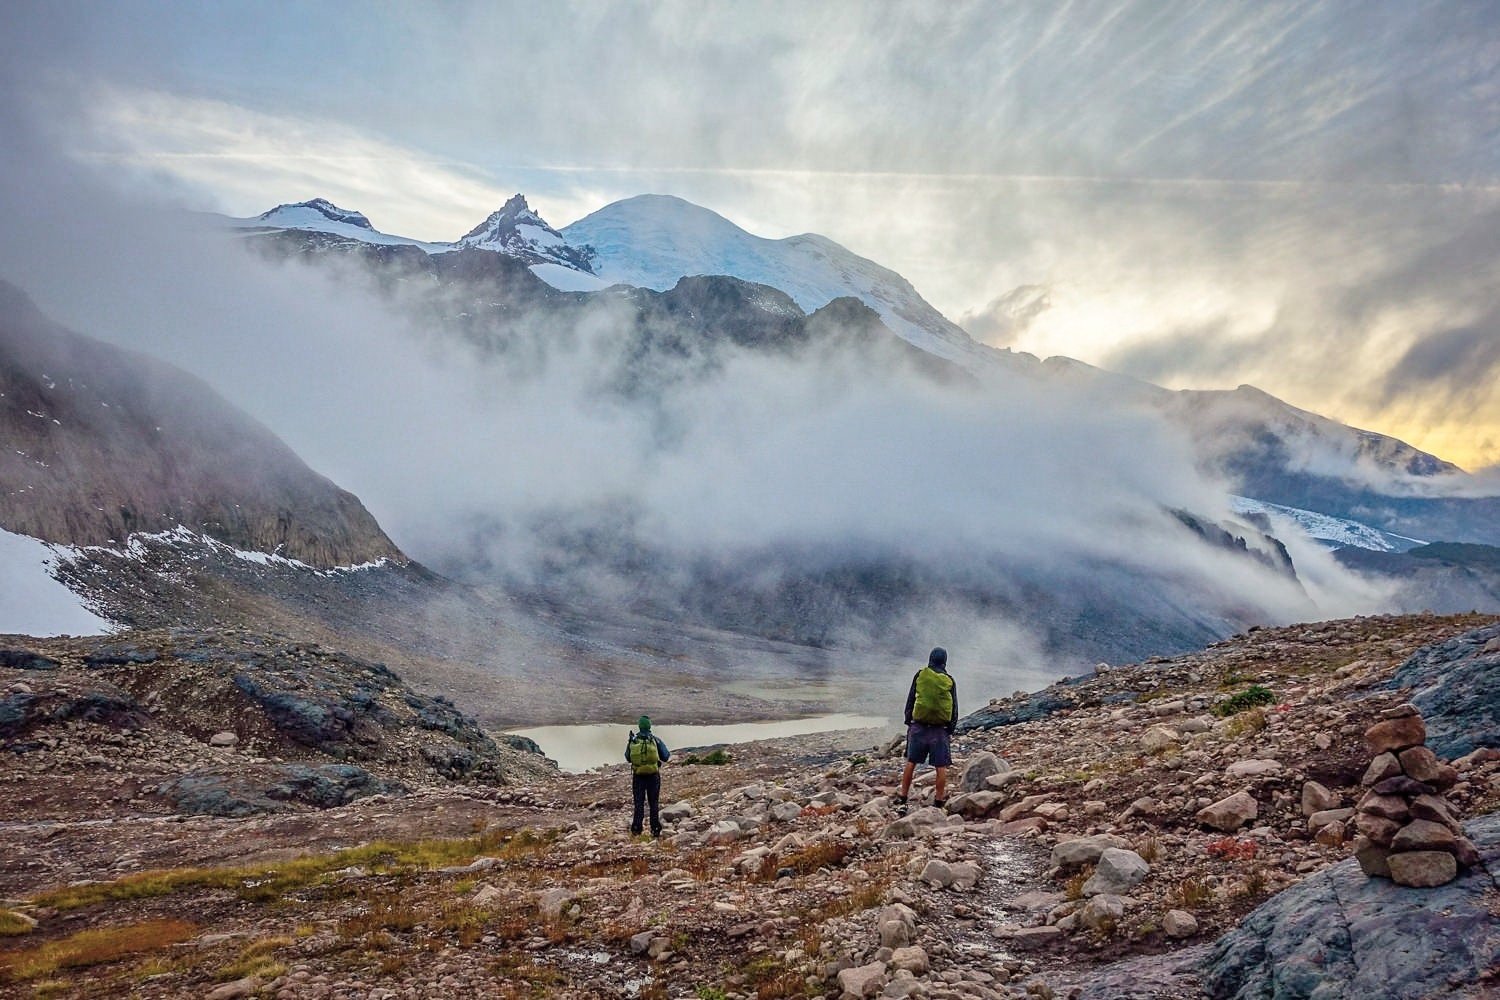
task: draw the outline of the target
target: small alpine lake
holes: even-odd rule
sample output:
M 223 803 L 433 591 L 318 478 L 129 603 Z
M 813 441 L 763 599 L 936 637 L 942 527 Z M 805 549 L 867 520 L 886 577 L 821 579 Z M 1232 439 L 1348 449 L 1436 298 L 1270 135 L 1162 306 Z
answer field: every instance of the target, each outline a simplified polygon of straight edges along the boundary
M 681 748 L 705 747 L 841 730 L 881 728 L 894 730 L 895 723 L 887 717 L 850 714 L 831 714 L 787 720 L 711 725 L 660 724 L 652 730 L 665 743 L 676 763 Z M 627 738 L 636 725 L 634 719 L 617 723 L 545 726 L 510 730 L 511 734 L 530 738 L 566 772 L 576 773 L 603 765 L 623 762 Z

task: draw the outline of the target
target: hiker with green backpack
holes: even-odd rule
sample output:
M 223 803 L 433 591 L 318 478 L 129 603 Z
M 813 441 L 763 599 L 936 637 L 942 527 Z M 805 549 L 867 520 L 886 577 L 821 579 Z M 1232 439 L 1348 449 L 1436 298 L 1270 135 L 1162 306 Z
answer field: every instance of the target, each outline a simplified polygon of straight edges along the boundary
M 905 815 L 909 791 L 917 765 L 929 761 L 936 768 L 936 777 L 934 805 L 940 808 L 946 806 L 946 774 L 951 763 L 950 738 L 955 731 L 959 714 L 955 682 L 947 672 L 947 651 L 940 646 L 930 652 L 928 665 L 914 675 L 905 705 L 905 722 L 908 728 L 905 766 L 895 803 L 898 815 Z
M 630 834 L 637 836 L 642 835 L 645 805 L 649 799 L 651 835 L 660 838 L 662 831 L 659 808 L 661 782 L 660 765 L 670 760 L 670 752 L 662 740 L 651 732 L 651 720 L 643 714 L 638 721 L 638 730 L 629 733 L 624 758 L 632 767 L 633 814 Z

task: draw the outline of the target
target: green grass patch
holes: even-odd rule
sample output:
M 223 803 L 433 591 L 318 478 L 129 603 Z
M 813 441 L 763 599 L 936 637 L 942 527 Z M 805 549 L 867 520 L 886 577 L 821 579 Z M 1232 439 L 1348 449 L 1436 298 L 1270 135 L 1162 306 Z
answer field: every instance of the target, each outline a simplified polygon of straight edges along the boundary
M 702 756 L 690 754 L 683 759 L 683 764 L 725 765 L 732 762 L 732 756 L 722 748 L 717 748 Z
M 1213 714 L 1220 717 L 1229 717 L 1259 706 L 1274 704 L 1277 696 L 1269 689 L 1259 684 L 1254 684 L 1249 687 L 1221 701 L 1212 708 Z

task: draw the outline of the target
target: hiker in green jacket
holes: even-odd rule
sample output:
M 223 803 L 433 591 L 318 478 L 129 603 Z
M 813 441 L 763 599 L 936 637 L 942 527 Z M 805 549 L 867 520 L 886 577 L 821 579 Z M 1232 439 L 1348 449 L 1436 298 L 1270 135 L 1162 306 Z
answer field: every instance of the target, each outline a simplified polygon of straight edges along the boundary
M 950 738 L 955 731 L 959 715 L 956 685 L 947 672 L 947 651 L 940 646 L 930 652 L 928 665 L 914 675 L 905 705 L 905 722 L 908 728 L 905 766 L 896 800 L 896 810 L 899 815 L 906 814 L 909 792 L 917 765 L 929 761 L 936 768 L 936 780 L 934 806 L 946 807 L 946 774 L 951 763 Z
M 670 759 L 670 753 L 665 743 L 651 732 L 651 719 L 643 714 L 638 721 L 638 731 L 633 731 L 628 737 L 624 759 L 632 765 L 633 813 L 631 827 L 631 835 L 642 835 L 645 805 L 649 799 L 650 828 L 653 837 L 660 838 L 662 831 L 662 823 L 659 814 L 660 787 L 660 765 Z

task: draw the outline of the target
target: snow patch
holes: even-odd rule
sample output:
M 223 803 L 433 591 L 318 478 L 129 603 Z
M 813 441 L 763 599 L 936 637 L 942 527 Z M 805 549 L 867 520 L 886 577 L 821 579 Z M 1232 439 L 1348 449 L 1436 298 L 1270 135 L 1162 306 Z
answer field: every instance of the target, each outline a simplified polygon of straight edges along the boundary
M 280 554 L 238 549 L 214 538 L 194 531 L 182 525 L 165 531 L 153 533 L 132 533 L 122 547 L 98 546 L 70 547 L 56 546 L 61 553 L 77 556 L 93 552 L 105 552 L 119 557 L 142 561 L 150 554 L 152 544 L 164 544 L 177 549 L 199 547 L 220 555 L 263 566 L 279 566 L 327 577 L 376 569 L 389 564 L 390 560 L 385 557 L 368 562 L 321 569 Z
M 113 631 L 115 626 L 91 612 L 82 599 L 53 576 L 52 565 L 68 551 L 67 547 L 51 545 L 40 540 L 0 529 L 0 632 L 39 636 L 100 634 Z

